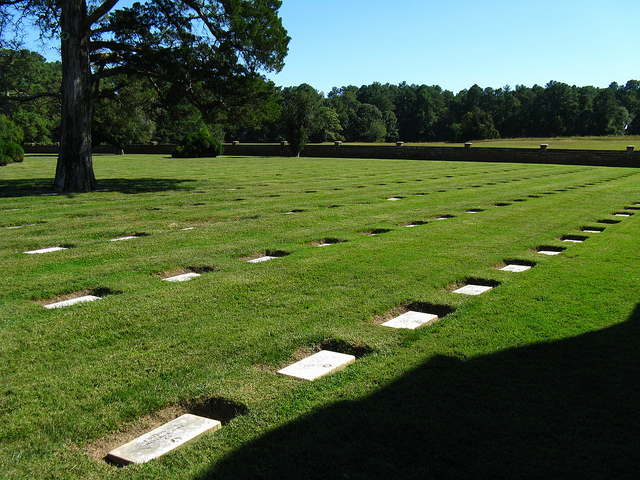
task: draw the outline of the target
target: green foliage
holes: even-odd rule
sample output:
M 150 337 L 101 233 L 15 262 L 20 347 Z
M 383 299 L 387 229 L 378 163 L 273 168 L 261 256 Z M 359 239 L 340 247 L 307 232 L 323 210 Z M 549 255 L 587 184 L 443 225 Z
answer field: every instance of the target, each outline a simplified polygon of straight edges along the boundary
M 11 119 L 16 125 L 22 129 L 23 137 L 19 142 L 50 144 L 59 138 L 58 130 L 60 122 L 60 102 L 58 96 L 60 90 L 61 74 L 61 62 L 47 62 L 41 54 L 24 49 L 17 50 L 1 49 L 0 54 L 0 88 L 2 92 L 0 99 L 0 106 L 2 113 Z
M 0 139 L 0 166 L 4 166 L 10 163 L 18 163 L 23 161 L 24 155 L 24 151 L 22 146 L 12 142 Z
M 212 136 L 206 128 L 204 128 L 199 131 L 194 133 L 188 134 L 183 140 L 175 149 L 172 154 L 173 157 L 182 158 L 205 157 L 215 157 L 222 154 L 224 152 L 224 148 L 218 140 Z
M 22 129 L 4 115 L 0 115 L 0 165 L 4 166 L 10 163 L 21 162 L 23 161 L 24 151 L 20 144 L 22 143 L 24 135 Z
M 303 84 L 297 87 L 288 87 L 283 90 L 281 96 L 281 107 L 280 124 L 283 134 L 290 144 L 293 151 L 296 156 L 302 151 L 309 140 L 310 135 L 316 130 L 326 127 L 326 115 L 321 116 L 321 108 L 323 101 L 323 95 L 308 84 Z
M 500 137 L 498 130 L 494 126 L 493 120 L 490 114 L 481 110 L 476 106 L 473 111 L 469 112 L 462 117 L 460 127 L 460 135 L 464 141 L 472 140 L 495 139 Z

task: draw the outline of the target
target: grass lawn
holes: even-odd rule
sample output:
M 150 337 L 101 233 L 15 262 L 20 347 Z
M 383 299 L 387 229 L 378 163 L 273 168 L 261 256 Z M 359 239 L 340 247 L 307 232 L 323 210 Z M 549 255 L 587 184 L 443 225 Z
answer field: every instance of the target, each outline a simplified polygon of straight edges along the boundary
M 26 155 L 25 162 L 0 168 L 0 474 L 4 478 L 106 479 L 387 478 L 636 478 L 640 465 L 640 303 L 640 170 L 574 166 L 357 159 L 225 157 L 183 160 L 159 156 L 94 156 L 94 165 L 102 192 L 49 196 L 56 157 Z M 223 421 L 223 427 L 147 464 L 116 467 L 102 459 L 109 450 L 187 411 Z M 312 382 L 277 375 L 276 371 L 323 348 L 357 356 L 356 362 L 340 372 Z M 417 330 L 395 330 L 379 324 L 408 309 L 432 311 L 443 317 L 436 323 Z M 99 301 L 50 310 L 42 305 L 83 294 L 97 295 Z M 452 291 L 469 282 L 495 287 L 478 297 Z M 189 282 L 171 283 L 161 279 L 190 271 L 202 274 Z M 498 270 L 509 262 L 534 266 L 522 274 Z M 58 246 L 67 250 L 31 255 L 22 252 Z M 267 254 L 277 258 L 255 265 L 246 261 Z M 537 249 L 562 248 L 560 255 L 542 255 Z

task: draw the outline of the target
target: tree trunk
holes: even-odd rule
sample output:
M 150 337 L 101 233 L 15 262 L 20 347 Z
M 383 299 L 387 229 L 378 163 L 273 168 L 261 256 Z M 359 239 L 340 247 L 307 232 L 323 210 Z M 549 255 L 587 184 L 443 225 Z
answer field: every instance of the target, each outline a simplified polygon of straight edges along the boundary
M 87 20 L 86 0 L 61 0 L 61 53 L 63 73 L 62 84 L 61 141 L 54 185 L 55 192 L 80 192 L 94 190 L 97 186 L 93 170 L 91 147 L 91 113 L 92 109 L 91 88 L 91 75 L 89 53 L 89 26 Z

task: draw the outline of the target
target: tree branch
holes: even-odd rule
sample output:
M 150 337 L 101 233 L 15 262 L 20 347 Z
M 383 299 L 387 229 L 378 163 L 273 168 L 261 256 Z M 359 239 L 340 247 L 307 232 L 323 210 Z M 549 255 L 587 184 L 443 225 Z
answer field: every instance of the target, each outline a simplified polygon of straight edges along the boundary
M 89 27 L 100 20 L 103 16 L 107 14 L 118 2 L 118 0 L 106 0 L 94 11 L 87 17 L 87 24 Z

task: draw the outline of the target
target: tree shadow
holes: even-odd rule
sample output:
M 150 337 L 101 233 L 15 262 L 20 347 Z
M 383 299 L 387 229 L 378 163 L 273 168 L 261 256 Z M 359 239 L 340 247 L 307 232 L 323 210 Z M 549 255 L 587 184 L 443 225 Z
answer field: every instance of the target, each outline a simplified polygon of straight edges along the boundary
M 137 179 L 100 179 L 99 184 L 98 191 L 103 191 L 118 192 L 126 194 L 133 194 L 157 192 L 189 190 L 194 187 L 186 184 L 196 180 L 174 179 L 141 178 Z M 52 186 L 53 182 L 52 178 L 40 178 L 38 179 L 16 179 L 10 180 L 0 179 L 0 198 L 7 198 L 46 195 L 55 193 Z M 80 193 L 62 193 L 61 196 L 67 196 L 72 197 Z
M 433 478 L 437 479 L 524 478 L 636 479 L 640 468 L 640 303 L 627 321 L 603 330 L 568 339 L 507 350 L 494 354 L 466 360 L 441 356 L 433 358 L 388 386 L 363 400 L 342 402 L 290 423 L 244 446 L 207 470 L 199 479 L 279 478 L 312 479 Z

